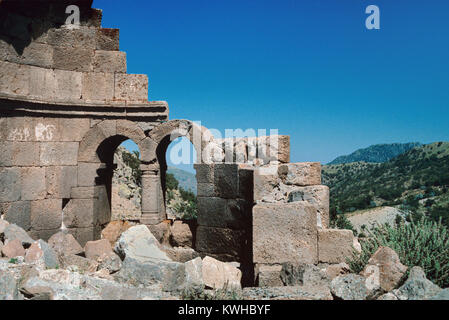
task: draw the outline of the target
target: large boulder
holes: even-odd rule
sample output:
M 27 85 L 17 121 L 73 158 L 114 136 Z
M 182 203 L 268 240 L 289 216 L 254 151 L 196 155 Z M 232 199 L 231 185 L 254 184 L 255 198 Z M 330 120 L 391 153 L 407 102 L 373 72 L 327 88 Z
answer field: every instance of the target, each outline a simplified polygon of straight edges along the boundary
M 189 224 L 185 223 L 182 221 L 175 221 L 171 227 L 170 240 L 170 244 L 174 247 L 192 247 L 192 242 L 193 236 Z
M 203 274 L 202 269 L 203 265 L 202 260 L 200 257 L 198 257 L 194 259 L 186 262 L 185 264 L 186 282 L 187 283 L 191 286 L 197 286 L 201 287 L 204 286 Z
M 335 298 L 346 300 L 366 300 L 370 292 L 366 286 L 364 277 L 359 275 L 351 274 L 339 276 L 332 280 L 331 285 L 331 292 Z
M 350 273 L 350 268 L 348 264 L 343 262 L 342 263 L 336 264 L 332 264 L 326 267 L 325 271 L 329 278 L 332 280 L 338 276 Z
M 59 255 L 64 254 L 68 255 L 73 254 L 79 254 L 83 253 L 83 249 L 74 237 L 70 233 L 59 232 L 50 237 L 48 241 L 49 246 Z
M 112 248 L 109 241 L 106 239 L 102 239 L 100 240 L 92 241 L 88 241 L 85 246 L 84 249 L 85 254 L 86 258 L 94 260 L 96 260 L 101 256 L 105 254 L 109 254 L 113 253 Z
M 25 249 L 23 248 L 21 240 L 17 239 L 7 242 L 2 248 L 2 253 L 5 257 L 10 258 L 22 257 L 25 256 Z
M 83 273 L 92 273 L 97 271 L 98 267 L 98 262 L 92 260 L 78 255 L 70 254 L 62 254 L 58 257 L 62 268 L 80 272 Z
M 102 230 L 101 235 L 102 239 L 107 239 L 110 243 L 112 247 L 116 244 L 115 243 L 123 232 L 130 228 L 132 226 L 126 221 L 122 221 L 118 220 L 116 221 L 112 221 Z
M 384 292 L 389 292 L 397 287 L 408 268 L 400 262 L 399 258 L 396 252 L 388 247 L 380 247 L 372 256 L 369 260 L 367 265 L 361 273 L 361 275 L 368 279 L 372 282 L 378 284 Z
M 14 224 L 10 224 L 5 227 L 3 234 L 4 232 L 5 245 L 9 242 L 17 239 L 20 240 L 21 244 L 24 246 L 30 246 L 34 241 L 28 234 L 27 232 L 18 226 Z
M 7 271 L 0 270 L 0 301 L 3 300 L 18 300 L 22 297 L 19 293 L 16 280 L 15 280 L 13 275 Z
M 213 258 L 207 256 L 203 259 L 202 264 L 202 268 L 204 284 L 208 287 L 215 289 L 221 289 L 225 288 L 230 289 L 241 289 L 241 282 L 242 274 L 240 270 L 230 264 L 219 261 Z
M 45 267 L 49 269 L 57 268 L 59 266 L 59 262 L 56 254 L 52 248 L 43 240 L 36 241 L 27 249 L 25 257 L 25 262 L 29 263 L 38 262 L 42 262 Z
M 426 300 L 431 298 L 435 296 L 443 290 L 427 279 L 425 273 L 421 267 L 415 266 L 410 271 L 409 277 L 403 285 L 398 289 L 392 291 L 392 293 L 396 295 L 399 300 Z
M 96 259 L 99 265 L 99 269 L 107 270 L 110 274 L 114 273 L 120 270 L 122 266 L 122 262 L 119 256 L 113 252 L 108 252 L 110 253 L 104 253 Z
M 281 279 L 281 274 L 283 267 L 282 265 L 259 265 L 256 267 L 257 281 L 257 285 L 260 287 L 274 287 L 283 286 L 283 283 Z
M 429 300 L 449 300 L 449 288 L 447 288 L 442 290 L 436 295 L 434 296 Z
M 165 252 L 160 247 L 158 240 L 156 239 L 145 225 L 139 225 L 130 228 L 121 235 L 114 248 L 115 252 L 123 259 L 130 258 L 142 263 L 156 261 L 171 261 Z

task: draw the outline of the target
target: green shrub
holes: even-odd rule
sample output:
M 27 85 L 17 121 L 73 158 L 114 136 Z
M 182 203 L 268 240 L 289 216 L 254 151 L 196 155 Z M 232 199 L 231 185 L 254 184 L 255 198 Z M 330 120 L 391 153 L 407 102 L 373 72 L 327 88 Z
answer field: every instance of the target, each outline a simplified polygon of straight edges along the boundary
M 166 173 L 166 188 L 169 190 L 173 190 L 178 189 L 179 183 L 178 181 L 173 174 L 169 173 Z
M 349 219 L 347 219 L 345 215 L 341 214 L 339 214 L 335 219 L 331 221 L 331 226 L 332 228 L 343 229 L 347 229 L 353 231 L 354 235 L 357 235 L 357 232 L 352 224 Z
M 136 150 L 132 152 L 134 153 L 129 153 L 128 151 L 124 151 L 122 152 L 122 156 L 124 163 L 132 169 L 132 174 L 136 184 L 141 185 L 141 182 L 142 172 L 140 168 L 141 161 L 140 160 L 140 156 L 139 152 Z
M 372 254 L 381 246 L 386 246 L 396 251 L 402 263 L 410 268 L 414 266 L 418 266 L 422 267 L 428 279 L 441 287 L 445 287 L 449 286 L 449 233 L 447 229 L 440 221 L 436 222 L 424 217 L 417 221 L 412 219 L 411 223 L 401 223 L 395 226 L 383 225 L 375 227 L 373 230 L 369 231 L 367 237 L 361 241 L 362 251 L 360 254 L 354 252 L 353 257 L 347 260 L 352 272 L 357 273 L 363 270 Z

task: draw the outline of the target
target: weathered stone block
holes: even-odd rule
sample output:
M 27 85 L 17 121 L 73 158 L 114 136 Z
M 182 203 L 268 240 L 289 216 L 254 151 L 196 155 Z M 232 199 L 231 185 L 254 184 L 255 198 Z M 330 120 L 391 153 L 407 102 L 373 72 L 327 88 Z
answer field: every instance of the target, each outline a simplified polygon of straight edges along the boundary
M 254 202 L 261 201 L 269 202 L 267 201 L 273 198 L 273 201 L 269 201 L 274 203 L 274 198 L 273 190 L 279 185 L 278 176 L 274 174 L 267 174 L 262 170 L 258 169 L 254 170 L 253 183 Z
M 119 29 L 100 28 L 102 29 L 97 29 L 96 36 L 96 49 L 99 50 L 118 51 L 119 49 Z
M 54 166 L 50 167 L 45 167 L 45 176 L 46 186 L 47 198 L 60 198 L 58 199 L 70 198 L 72 187 L 77 187 L 77 180 L 78 174 L 76 166 Z
M 318 243 L 319 261 L 323 263 L 330 263 L 335 264 L 343 262 L 346 262 L 346 258 L 350 258 L 353 252 L 354 236 L 352 230 L 328 229 L 323 229 L 318 231 Z
M 283 281 L 282 283 L 281 277 L 282 265 L 257 265 L 256 268 L 257 279 L 257 283 L 259 287 L 279 287 L 283 286 Z
M 81 228 L 71 228 L 67 229 L 67 232 L 73 235 L 76 240 L 78 241 L 81 246 L 84 246 L 88 241 L 92 241 L 100 238 L 101 234 L 101 227 L 97 226 L 93 226 L 95 227 Z
M 21 169 L 22 190 L 21 195 L 21 200 L 41 200 L 46 197 L 45 174 L 45 168 L 35 167 L 25 167 Z
M 298 264 L 303 263 L 317 263 L 318 259 L 317 246 L 316 208 L 306 202 L 299 202 L 288 204 L 262 204 L 256 205 L 253 209 L 253 261 L 256 263 L 262 263 L 269 264 L 289 262 Z
M 34 126 L 35 140 L 41 142 L 55 142 L 60 140 L 61 132 L 61 128 L 59 123 L 59 119 L 50 117 L 46 118 L 34 118 Z
M 148 101 L 148 78 L 146 75 L 132 74 L 126 74 L 116 73 L 115 76 L 115 85 L 114 96 L 115 100 L 138 101 Z
M 84 73 L 82 81 L 82 94 L 83 100 L 95 102 L 96 101 L 109 101 L 113 100 L 114 96 L 114 74 L 106 73 L 92 73 Z
M 92 227 L 95 223 L 95 199 L 71 199 L 68 203 L 63 210 L 63 221 L 66 228 L 83 228 Z
M 239 192 L 238 197 L 243 199 L 247 199 L 249 201 L 253 201 L 254 193 L 254 170 L 250 169 L 240 168 L 239 166 Z
M 327 228 L 329 225 L 329 187 L 322 185 L 313 186 L 301 187 L 296 188 L 288 194 L 288 202 L 303 201 L 307 201 L 318 209 L 317 223 L 319 227 Z
M 304 162 L 302 163 L 292 163 L 280 165 L 278 169 L 278 173 L 283 183 L 290 185 L 302 186 L 321 185 L 321 164 L 318 162 Z
M 198 224 L 205 226 L 236 229 L 244 229 L 249 226 L 250 218 L 250 209 L 248 204 L 243 199 L 225 199 L 213 197 L 198 197 Z
M 65 28 L 52 29 L 48 31 L 46 42 L 50 45 L 54 47 L 65 48 L 70 48 L 77 47 L 89 49 L 95 49 L 96 45 L 96 29 L 90 28 L 81 27 L 79 28 L 70 30 Z
M 109 51 L 97 50 L 94 55 L 93 70 L 94 72 L 115 73 L 126 73 L 127 66 L 126 65 L 126 53 L 119 51 Z
M 146 136 L 143 130 L 137 125 L 133 122 L 128 120 L 117 120 L 116 123 L 116 130 L 117 134 L 125 136 L 130 139 L 134 141 L 136 143 L 138 143 L 146 138 Z
M 197 182 L 200 183 L 209 183 L 213 184 L 214 182 L 214 165 L 212 164 L 194 164 L 194 169 L 196 170 L 196 174 Z
M 77 164 L 79 142 L 45 142 L 40 144 L 40 164 L 43 166 L 76 166 Z
M 214 180 L 215 188 L 219 197 L 223 198 L 232 199 L 238 197 L 238 188 L 239 184 L 238 173 L 238 164 L 214 164 Z
M 35 132 L 34 119 L 29 117 L 24 117 L 17 116 L 11 117 L 6 118 L 6 128 L 2 128 L 2 131 L 5 130 L 3 134 L 8 141 L 35 141 Z
M 30 230 L 31 226 L 31 203 L 28 201 L 19 201 L 17 202 L 13 202 L 8 204 L 7 208 L 4 208 L 4 220 L 5 220 L 12 224 L 15 224 L 20 227 L 26 231 Z
M 0 48 L 1 52 L 0 54 L 1 60 L 20 64 L 36 66 L 47 68 L 51 68 L 53 61 L 53 48 L 50 46 L 45 44 L 34 42 L 34 41 L 28 44 L 22 41 L 15 39 L 14 41 L 8 40 L 8 42 L 1 38 L 0 43 Z M 14 46 L 20 46 L 24 47 L 23 52 L 19 53 L 16 50 Z
M 22 142 L 2 141 L 0 144 L 0 166 L 4 166 L 8 167 L 13 166 L 34 166 L 39 165 L 39 146 L 37 143 L 29 142 Z
M 61 227 L 62 223 L 62 199 L 44 199 L 44 200 L 31 201 L 31 226 L 32 230 L 44 230 L 57 229 Z
M 235 230 L 220 228 L 202 226 L 198 226 L 196 237 L 196 250 L 199 252 L 214 254 L 226 254 L 234 256 L 238 260 L 243 250 L 247 235 L 244 230 Z
M 197 186 L 197 196 L 200 197 L 213 197 L 217 196 L 216 192 L 215 191 L 215 185 L 212 183 L 198 183 Z
M 82 141 L 83 137 L 86 135 L 90 128 L 90 123 L 89 119 L 66 118 L 62 118 L 58 121 L 60 121 L 61 130 L 61 138 L 60 136 L 61 141 L 66 141 L 77 142 Z
M 94 52 L 92 49 L 88 49 L 81 47 L 54 47 L 53 58 L 54 59 L 53 66 L 55 69 L 59 69 L 71 71 L 88 72 L 93 71 L 93 62 Z
M 56 69 L 54 70 L 56 86 L 55 91 L 55 96 L 58 100 L 73 101 L 81 101 L 82 95 L 82 82 L 83 74 L 80 72 L 76 72 Z M 74 140 L 68 140 L 71 141 L 76 141 Z M 69 120 L 74 120 L 73 118 Z
M 40 68 L 38 67 L 24 66 L 28 68 L 29 76 L 28 78 L 29 82 L 29 95 L 39 100 L 54 100 L 56 96 L 56 92 L 57 84 L 55 74 L 53 70 L 51 69 Z
M 21 175 L 20 168 L 0 168 L 0 202 L 12 202 L 20 200 L 22 183 L 21 182 Z
M 45 230 L 37 230 L 31 229 L 29 232 L 30 236 L 34 239 L 36 240 L 41 239 L 45 241 L 47 241 L 55 234 L 59 232 L 60 232 L 61 229 L 59 228 L 55 229 Z
M 12 63 L 0 61 L 0 92 L 8 94 L 25 96 L 30 94 L 29 82 L 30 78 L 30 72 L 28 66 Z
M 71 194 L 70 198 L 75 199 L 89 199 L 98 198 L 99 196 L 99 192 L 100 188 L 95 186 L 91 186 L 87 187 L 75 187 L 71 189 Z
M 92 187 L 96 185 L 96 179 L 98 176 L 98 170 L 104 167 L 104 165 L 100 163 L 86 163 L 80 162 L 78 166 L 78 186 L 81 187 Z

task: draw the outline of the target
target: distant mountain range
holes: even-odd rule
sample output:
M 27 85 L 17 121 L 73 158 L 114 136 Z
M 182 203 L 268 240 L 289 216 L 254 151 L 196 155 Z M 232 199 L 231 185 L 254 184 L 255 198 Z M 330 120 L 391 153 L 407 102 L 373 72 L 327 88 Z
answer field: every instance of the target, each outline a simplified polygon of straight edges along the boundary
M 169 166 L 167 170 L 167 173 L 169 173 L 173 174 L 176 179 L 179 183 L 179 186 L 186 190 L 192 191 L 196 196 L 197 192 L 197 186 L 196 175 L 192 173 L 175 167 L 171 167 Z
M 390 160 L 418 146 L 420 146 L 423 144 L 416 142 L 410 143 L 405 143 L 383 144 L 373 145 L 367 148 L 357 150 L 349 155 L 340 156 L 328 164 L 331 165 L 347 163 L 358 162 L 362 161 L 372 163 L 382 163 Z
M 355 153 L 364 161 L 327 165 L 323 166 L 322 176 L 323 184 L 328 185 L 331 193 L 330 204 L 332 213 L 344 213 L 381 206 L 390 206 L 417 213 L 420 215 L 424 214 L 437 219 L 441 217 L 445 223 L 449 225 L 449 142 L 438 142 L 430 144 L 417 146 L 387 161 L 380 163 L 364 162 L 368 159 L 379 161 L 410 146 L 410 143 L 399 148 L 400 144 L 378 146 L 373 146 Z M 372 150 L 376 150 L 377 154 L 382 156 L 374 159 Z

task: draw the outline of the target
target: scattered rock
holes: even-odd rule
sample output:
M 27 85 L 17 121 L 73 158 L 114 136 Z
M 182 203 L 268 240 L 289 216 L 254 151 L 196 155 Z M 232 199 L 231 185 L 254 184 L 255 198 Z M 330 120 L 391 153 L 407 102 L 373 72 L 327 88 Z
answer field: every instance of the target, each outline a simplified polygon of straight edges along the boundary
M 400 262 L 398 255 L 395 251 L 387 247 L 380 247 L 372 256 L 369 260 L 367 265 L 361 273 L 361 275 L 367 278 L 368 282 L 380 287 L 384 292 L 389 292 L 397 287 L 408 268 Z
M 67 233 L 60 232 L 53 235 L 48 241 L 48 244 L 58 255 L 65 254 L 67 255 L 74 254 L 74 255 L 83 253 L 83 249 L 81 246 L 72 235 Z
M 35 241 L 27 250 L 25 257 L 25 262 L 30 263 L 42 261 L 45 267 L 50 269 L 58 267 L 59 265 L 58 259 L 55 252 L 53 250 L 47 243 L 42 240 Z
M 13 239 L 15 240 L 11 240 L 4 245 L 2 249 L 2 253 L 5 257 L 10 258 L 22 257 L 25 256 L 25 250 L 22 245 L 22 241 L 19 239 Z
M 34 241 L 27 233 L 27 232 L 18 226 L 14 224 L 11 224 L 7 225 L 4 231 L 4 235 L 5 243 L 6 244 L 9 242 L 17 239 L 21 241 L 21 245 L 25 246 L 26 247 L 31 245 Z
M 91 273 L 96 272 L 96 271 L 98 267 L 98 263 L 97 262 L 87 258 L 72 254 L 63 254 L 59 256 L 59 260 L 62 268 L 67 269 L 74 269 L 82 273 Z
M 193 249 L 192 248 L 178 247 L 171 248 L 164 247 L 163 249 L 171 260 L 183 263 L 194 259 L 200 256 L 200 254 Z
M 100 239 L 102 240 L 92 241 L 88 241 L 85 246 L 84 249 L 85 254 L 86 258 L 94 260 L 96 260 L 101 256 L 105 254 L 109 254 L 113 253 L 112 248 L 109 241 L 106 239 Z
M 0 301 L 3 300 L 18 300 L 20 299 L 20 295 L 18 290 L 16 281 L 11 273 L 7 271 L 0 270 Z
M 36 286 L 32 287 L 22 287 L 20 291 L 28 298 L 31 300 L 53 300 L 54 294 L 53 290 L 50 287 L 46 286 Z
M 243 299 L 248 300 L 316 300 L 333 300 L 333 298 L 329 288 L 321 287 L 316 288 L 304 286 L 289 286 L 291 287 L 283 286 L 285 287 L 249 288 L 244 288 L 242 294 Z
M 116 242 L 114 250 L 123 260 L 127 257 L 142 263 L 162 260 L 165 261 L 171 261 L 166 254 L 166 253 L 161 250 L 159 242 L 156 239 L 145 225 L 139 225 L 130 228 L 122 234 L 117 242 Z
M 98 266 L 99 264 L 99 269 L 107 270 L 110 274 L 114 273 L 120 270 L 122 266 L 122 262 L 119 256 L 113 252 L 112 251 L 108 253 L 103 253 L 102 255 L 97 258 Z
M 7 227 L 8 225 L 9 227 L 9 222 L 8 222 L 5 220 L 0 219 L 0 235 L 4 233 L 4 232 Z
M 410 271 L 409 277 L 403 285 L 398 289 L 392 291 L 393 294 L 397 296 L 399 300 L 426 300 L 431 298 L 439 294 L 443 290 L 427 279 L 425 273 L 421 267 L 415 266 Z
M 365 300 L 368 296 L 369 292 L 365 284 L 365 279 L 363 276 L 352 274 L 348 274 L 339 276 L 332 280 L 331 285 L 331 292 L 333 296 L 339 299 L 346 300 Z
M 173 225 L 171 226 L 170 243 L 172 246 L 177 247 L 192 247 L 192 242 L 193 236 L 189 225 L 188 224 L 178 220 L 179 221 L 174 221 Z
M 159 242 L 159 243 L 169 245 L 170 243 L 170 234 L 171 230 L 170 226 L 170 222 L 171 221 L 167 220 L 155 225 L 151 225 L 147 226 L 151 232 Z
M 386 293 L 382 295 L 377 298 L 377 300 L 398 300 L 398 298 L 392 293 Z
M 202 258 L 198 257 L 185 263 L 186 283 L 191 286 L 204 286 L 203 273 L 202 269 L 203 267 Z
M 126 221 L 122 221 L 118 220 L 116 221 L 112 221 L 102 230 L 101 235 L 102 239 L 107 239 L 110 243 L 112 248 L 122 233 L 131 227 L 131 225 Z
M 241 289 L 241 282 L 242 274 L 240 270 L 229 264 L 217 260 L 207 256 L 203 259 L 202 264 L 203 279 L 206 286 L 215 289 L 221 289 L 225 288 L 230 289 Z
M 343 263 L 329 265 L 325 270 L 326 273 L 329 277 L 332 280 L 338 276 L 350 273 L 350 268 L 348 264 L 343 262 Z

